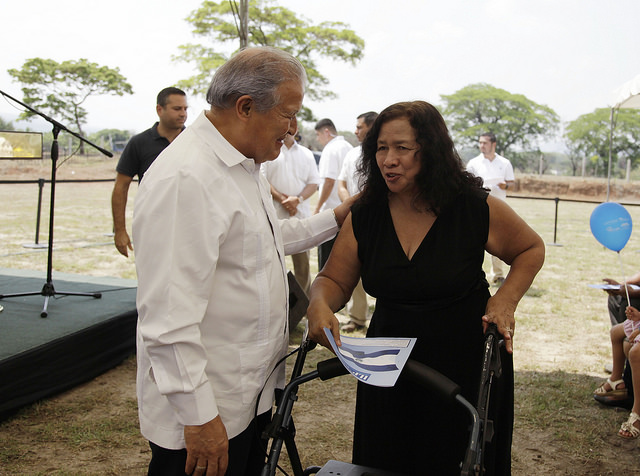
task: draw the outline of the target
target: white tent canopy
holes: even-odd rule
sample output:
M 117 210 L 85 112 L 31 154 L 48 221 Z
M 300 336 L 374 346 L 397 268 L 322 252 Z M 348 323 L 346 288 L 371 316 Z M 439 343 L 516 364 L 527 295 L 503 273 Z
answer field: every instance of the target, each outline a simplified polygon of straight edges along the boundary
M 615 127 L 615 111 L 621 108 L 640 108 L 640 74 L 628 81 L 614 91 L 610 117 L 609 151 L 607 181 L 607 195 L 606 200 L 609 201 L 610 191 L 611 159 L 612 161 L 612 149 L 613 131 Z
M 631 80 L 625 83 L 617 89 L 615 90 L 613 98 L 613 109 L 626 108 L 640 108 L 640 74 Z

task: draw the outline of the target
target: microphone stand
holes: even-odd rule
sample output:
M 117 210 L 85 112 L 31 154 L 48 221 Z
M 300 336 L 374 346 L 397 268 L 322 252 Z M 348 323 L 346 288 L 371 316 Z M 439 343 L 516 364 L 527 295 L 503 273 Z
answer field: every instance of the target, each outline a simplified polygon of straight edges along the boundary
M 40 317 L 44 318 L 48 316 L 48 307 L 49 299 L 57 295 L 70 296 L 87 296 L 101 299 L 102 295 L 100 292 L 87 293 L 73 292 L 61 292 L 55 290 L 52 280 L 52 263 L 54 220 L 55 187 L 56 183 L 56 171 L 58 156 L 58 135 L 60 131 L 66 131 L 82 141 L 92 146 L 108 157 L 113 157 L 112 153 L 94 144 L 73 131 L 71 131 L 55 120 L 40 112 L 0 90 L 0 94 L 20 104 L 35 114 L 39 115 L 52 124 L 53 128 L 53 140 L 51 148 L 51 159 L 52 163 L 51 176 L 51 190 L 50 203 L 49 226 L 47 271 L 46 281 L 41 291 L 21 293 L 5 294 L 0 294 L 0 299 L 14 297 L 40 295 L 44 296 L 44 305 Z

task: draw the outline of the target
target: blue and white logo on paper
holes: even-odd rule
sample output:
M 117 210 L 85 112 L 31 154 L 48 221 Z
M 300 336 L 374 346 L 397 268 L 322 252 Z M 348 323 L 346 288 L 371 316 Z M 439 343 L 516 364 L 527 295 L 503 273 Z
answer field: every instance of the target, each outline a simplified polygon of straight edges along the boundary
M 415 344 L 416 338 L 354 338 L 341 335 L 341 347 L 337 346 L 330 331 L 325 328 L 325 332 L 334 351 L 341 362 L 350 373 L 359 380 L 367 384 L 384 387 L 394 386 Z
M 361 368 L 373 371 L 381 372 L 398 370 L 396 359 L 400 352 L 400 349 L 386 349 L 367 353 L 343 343 L 340 348 L 340 352 L 345 359 L 350 362 L 355 363 Z

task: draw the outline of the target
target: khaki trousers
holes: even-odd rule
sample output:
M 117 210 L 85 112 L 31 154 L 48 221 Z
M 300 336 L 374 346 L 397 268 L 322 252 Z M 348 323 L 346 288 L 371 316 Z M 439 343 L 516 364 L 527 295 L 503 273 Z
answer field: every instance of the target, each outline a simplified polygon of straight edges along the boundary
M 352 296 L 346 307 L 351 320 L 359 325 L 366 325 L 366 321 L 368 309 L 367 296 L 362 284 L 360 279 L 352 294 Z
M 293 265 L 294 269 L 294 275 L 300 286 L 304 290 L 305 294 L 309 295 L 311 281 L 310 270 L 310 266 L 309 262 L 310 256 L 309 250 L 298 254 L 291 255 Z

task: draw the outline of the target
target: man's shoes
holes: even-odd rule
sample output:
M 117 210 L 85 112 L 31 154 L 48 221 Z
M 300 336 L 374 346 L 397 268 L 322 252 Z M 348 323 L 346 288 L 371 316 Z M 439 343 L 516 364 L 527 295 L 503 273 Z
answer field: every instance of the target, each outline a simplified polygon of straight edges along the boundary
M 620 407 L 630 410 L 633 406 L 633 397 L 625 396 L 611 396 L 597 395 L 593 395 L 594 399 L 600 403 L 607 406 Z
M 352 333 L 357 331 L 361 331 L 365 330 L 365 326 L 364 325 L 360 325 L 354 322 L 355 321 L 350 321 L 350 322 L 341 327 L 341 331 L 347 333 Z

